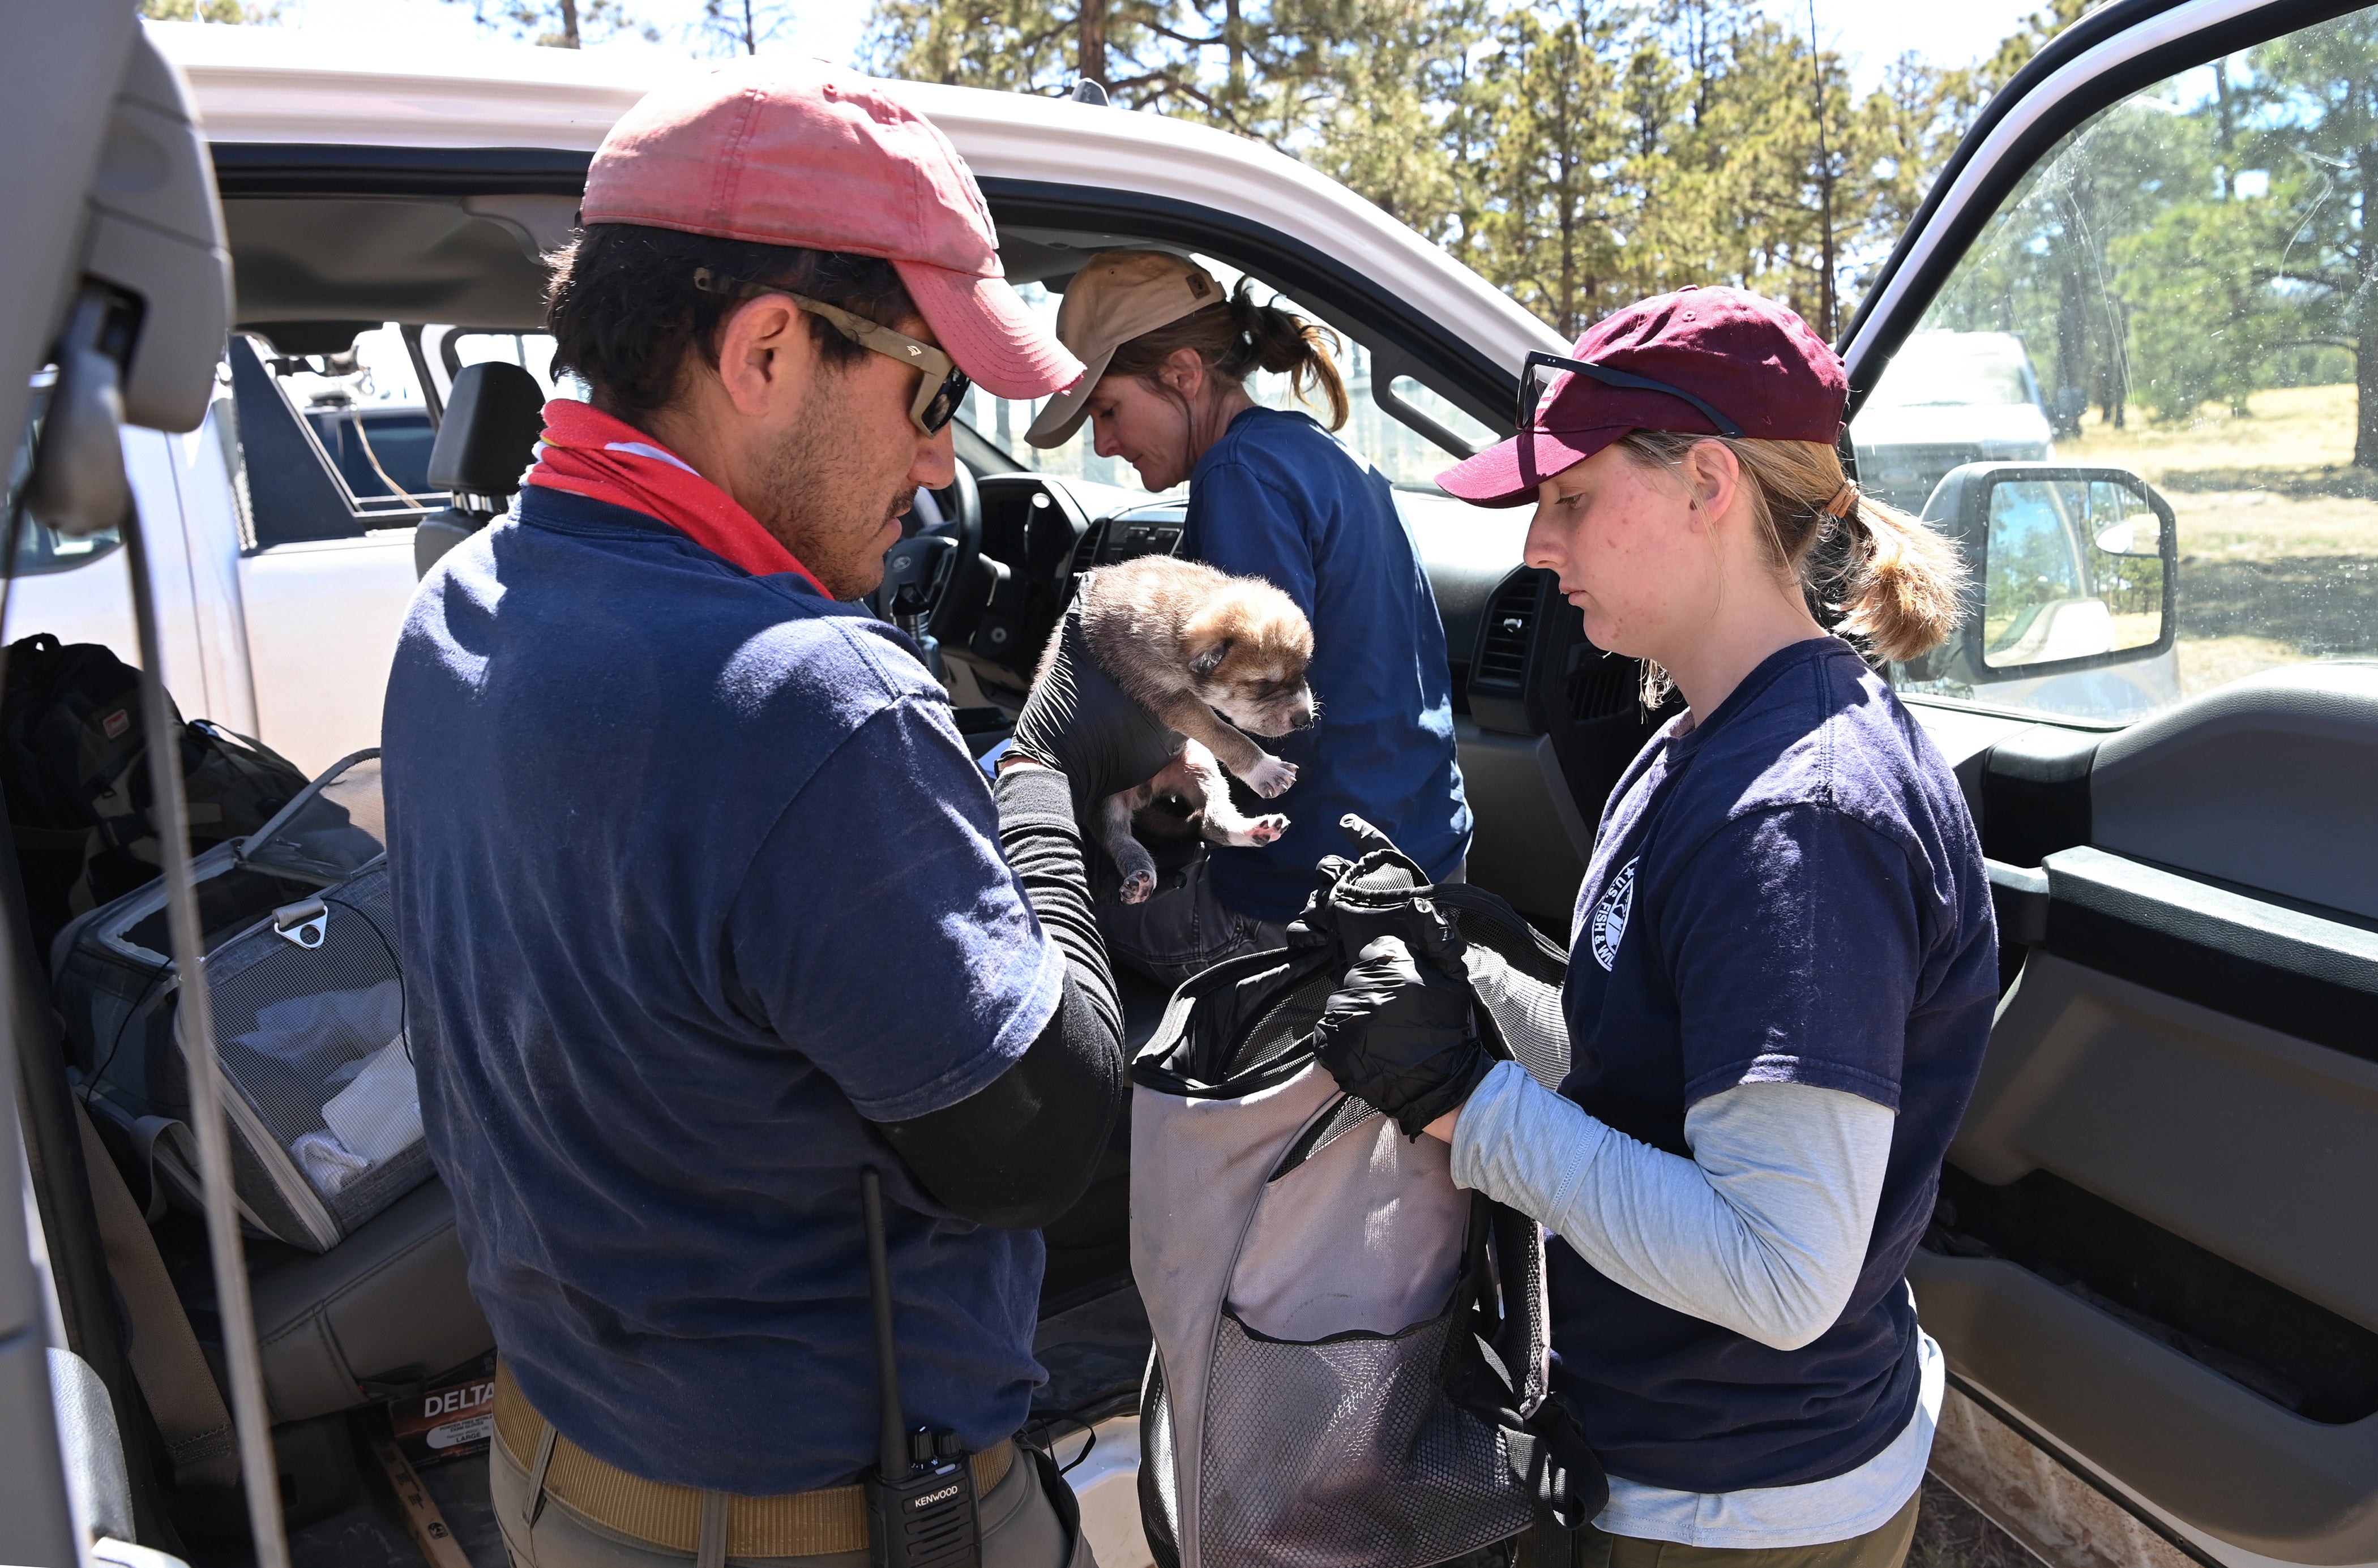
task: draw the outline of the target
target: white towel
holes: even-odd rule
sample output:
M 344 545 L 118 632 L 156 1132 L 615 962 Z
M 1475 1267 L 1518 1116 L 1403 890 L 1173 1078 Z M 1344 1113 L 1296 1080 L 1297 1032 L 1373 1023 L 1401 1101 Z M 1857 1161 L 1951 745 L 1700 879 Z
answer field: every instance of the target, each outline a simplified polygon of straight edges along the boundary
M 370 1163 L 350 1151 L 329 1131 L 317 1131 L 301 1135 L 292 1145 L 292 1153 L 309 1180 L 324 1197 L 334 1197 L 350 1179 L 368 1168 Z
M 424 1137 L 415 1074 L 401 1033 L 366 1061 L 350 1083 L 322 1107 L 323 1119 L 343 1147 L 368 1164 L 377 1164 L 395 1155 Z

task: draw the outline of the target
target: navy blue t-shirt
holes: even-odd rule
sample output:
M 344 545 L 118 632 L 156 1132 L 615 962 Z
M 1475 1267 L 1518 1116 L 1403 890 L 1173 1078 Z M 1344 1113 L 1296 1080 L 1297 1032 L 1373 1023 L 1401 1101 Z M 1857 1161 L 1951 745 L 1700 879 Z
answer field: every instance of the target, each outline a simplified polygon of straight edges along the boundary
M 1978 1073 L 1997 997 L 1996 930 L 1978 840 L 1952 772 L 1886 685 L 1844 643 L 1828 637 L 1779 650 L 1691 731 L 1676 719 L 1648 742 L 1611 797 L 1579 898 L 1565 1002 L 1577 1062 L 1563 1093 L 1619 1131 L 1687 1158 L 1684 1115 L 1696 1102 L 1745 1083 L 1790 1082 L 1856 1094 L 1898 1113 L 1867 1261 L 1840 1320 L 1809 1346 L 1786 1352 L 1654 1302 L 1605 1277 L 1563 1244 L 1550 1249 L 1556 1383 L 1578 1406 L 1588 1436 L 1612 1474 L 1683 1491 L 1713 1492 L 1810 1482 L 1846 1473 L 1885 1448 L 1910 1419 L 1920 1390 L 1904 1266 L 1930 1215 L 1942 1159 Z
M 753 577 L 643 514 L 532 485 L 507 520 L 452 550 L 414 600 L 390 676 L 383 730 L 390 841 L 412 1034 L 429 1146 L 455 1200 L 472 1289 L 527 1398 L 562 1432 L 606 1461 L 659 1481 L 763 1496 L 850 1482 L 876 1451 L 877 1412 L 859 1172 L 883 1171 L 905 1413 L 981 1449 L 1015 1431 L 1043 1375 L 1030 1352 L 1044 1253 L 1038 1233 L 977 1227 L 919 1191 L 871 1123 L 912 1119 L 967 1098 L 1003 1073 L 1054 1015 L 1063 968 L 1003 859 L 993 804 L 937 686 L 896 630 L 786 574 Z
M 1317 723 L 1309 730 L 1256 743 L 1301 769 L 1297 784 L 1263 808 L 1289 815 L 1290 830 L 1270 846 L 1212 848 L 1212 885 L 1226 908 L 1268 921 L 1293 919 L 1314 890 L 1314 867 L 1324 856 L 1359 852 L 1339 820 L 1351 811 L 1384 831 L 1434 877 L 1450 875 L 1468 853 L 1471 822 L 1456 759 L 1447 658 L 1443 628 L 1418 548 L 1384 475 L 1342 447 L 1308 414 L 1258 407 L 1241 413 L 1194 469 L 1181 554 L 1230 573 L 1264 578 L 1289 593 L 1312 622 L 1315 652 L 1307 676 L 1318 703 Z

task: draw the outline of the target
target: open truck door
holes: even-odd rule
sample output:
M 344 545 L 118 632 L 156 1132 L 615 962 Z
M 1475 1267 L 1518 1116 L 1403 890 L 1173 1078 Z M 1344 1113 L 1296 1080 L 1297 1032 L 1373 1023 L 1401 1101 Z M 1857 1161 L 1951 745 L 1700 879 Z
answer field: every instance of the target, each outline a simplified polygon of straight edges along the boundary
M 149 736 L 169 734 L 159 621 L 138 500 L 124 461 L 123 426 L 190 431 L 204 419 L 232 307 L 229 262 L 211 169 L 186 84 L 141 31 L 130 5 L 59 7 L 18 2 L 0 11 L 10 46 L 0 57 L 0 126 L 18 152 L 0 172 L 12 223 L 0 262 L 0 426 L 22 433 L 7 497 L 6 561 L 14 568 L 28 517 L 66 541 L 114 533 L 126 549 L 142 661 L 141 700 Z M 74 1131 L 59 1120 L 51 1022 L 12 851 L 0 863 L 0 1182 L 35 1184 L 0 1203 L 0 1560 L 61 1568 L 93 1561 L 174 1562 L 124 1539 L 154 1533 L 153 1513 L 125 1449 L 146 1443 L 135 1379 L 163 1423 L 162 1386 L 213 1388 L 195 1342 L 174 1349 L 126 1332 L 95 1246 L 101 1231 Z M 192 1097 L 235 1426 L 213 1398 L 214 1429 L 196 1437 L 214 1472 L 243 1483 L 259 1568 L 287 1562 L 224 1131 L 213 1092 L 214 1047 L 203 976 L 184 988 Z M 202 976 L 178 747 L 147 747 L 173 947 L 183 975 Z
M 2378 1559 L 2378 12 L 2330 5 L 2128 0 L 2076 21 L 1992 101 L 1886 267 L 1845 341 L 1854 408 L 1957 410 L 1985 400 L 1937 378 L 1955 358 L 1903 346 L 2013 340 L 2036 372 L 2053 450 L 1995 451 L 1990 429 L 1938 420 L 1923 453 L 1852 416 L 1858 456 L 1939 476 L 1925 504 L 1977 567 L 1969 620 L 1957 640 L 1894 677 L 1966 783 L 1999 896 L 2007 986 L 1982 1079 L 1946 1167 L 1936 1222 L 1909 1273 L 1925 1323 L 1945 1347 L 1965 1420 L 2026 1464 L 2046 1454 L 2079 1500 L 2111 1499 L 2178 1552 L 2209 1562 L 2367 1563 Z M 2048 1498 L 2034 1542 L 2061 1526 Z

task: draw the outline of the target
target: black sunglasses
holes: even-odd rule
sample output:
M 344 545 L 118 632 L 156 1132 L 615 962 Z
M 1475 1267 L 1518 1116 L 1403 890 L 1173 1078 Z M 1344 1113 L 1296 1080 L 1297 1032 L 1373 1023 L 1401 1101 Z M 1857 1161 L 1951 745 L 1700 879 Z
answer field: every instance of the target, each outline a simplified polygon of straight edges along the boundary
M 1524 432 L 1532 425 L 1546 384 L 1538 374 L 1546 369 L 1575 373 L 1609 387 L 1654 392 L 1676 398 L 1695 408 L 1714 425 L 1719 436 L 1738 438 L 1744 435 L 1739 425 L 1698 396 L 1666 383 L 1584 361 L 1541 352 L 1528 353 L 1519 382 L 1515 430 Z
M 954 419 L 971 384 L 970 379 L 943 351 L 849 311 L 776 286 L 726 277 L 705 268 L 695 270 L 692 283 L 700 291 L 747 300 L 775 293 L 787 299 L 802 311 L 818 317 L 852 342 L 893 360 L 918 367 L 923 374 L 909 413 L 913 424 L 923 435 L 936 435 Z

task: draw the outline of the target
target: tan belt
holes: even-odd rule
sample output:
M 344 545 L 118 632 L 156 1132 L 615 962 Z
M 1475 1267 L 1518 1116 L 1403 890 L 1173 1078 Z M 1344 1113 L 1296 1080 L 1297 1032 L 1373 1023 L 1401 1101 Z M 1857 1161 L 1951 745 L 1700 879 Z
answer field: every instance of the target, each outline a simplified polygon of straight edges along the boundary
M 540 1491 L 612 1530 L 666 1550 L 702 1554 L 706 1499 L 724 1499 L 725 1557 L 798 1557 L 867 1550 L 870 1538 L 863 1488 L 858 1484 L 766 1497 L 707 1493 L 701 1489 L 647 1480 L 607 1464 L 552 1430 L 523 1396 L 506 1365 L 498 1361 L 493 1409 L 496 1440 L 530 1478 L 532 1512 Z M 977 1496 L 984 1496 L 1004 1479 L 1015 1460 L 1015 1444 L 1009 1439 L 970 1458 Z M 715 1522 L 717 1502 L 708 1508 Z

